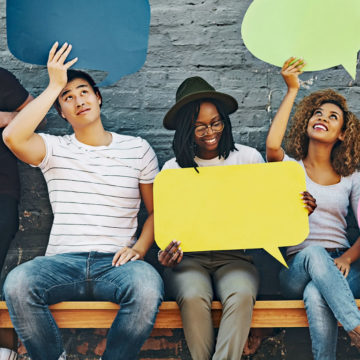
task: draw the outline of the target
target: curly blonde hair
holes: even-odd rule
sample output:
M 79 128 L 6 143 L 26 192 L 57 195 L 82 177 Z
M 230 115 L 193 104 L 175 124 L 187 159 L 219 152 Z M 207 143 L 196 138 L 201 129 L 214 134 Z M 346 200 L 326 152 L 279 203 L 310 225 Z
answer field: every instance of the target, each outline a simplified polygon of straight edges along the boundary
M 360 164 L 360 123 L 356 116 L 348 110 L 346 99 L 341 95 L 330 89 L 315 92 L 306 97 L 300 102 L 296 108 L 295 114 L 292 118 L 290 130 L 286 138 L 285 149 L 288 154 L 298 160 L 302 160 L 307 156 L 309 141 L 307 133 L 307 125 L 315 110 L 325 103 L 331 103 L 337 105 L 343 112 L 344 122 L 342 130 L 344 131 L 344 141 L 338 141 L 334 146 L 331 153 L 331 160 L 333 168 L 339 175 L 344 176 L 350 175 L 358 169 Z

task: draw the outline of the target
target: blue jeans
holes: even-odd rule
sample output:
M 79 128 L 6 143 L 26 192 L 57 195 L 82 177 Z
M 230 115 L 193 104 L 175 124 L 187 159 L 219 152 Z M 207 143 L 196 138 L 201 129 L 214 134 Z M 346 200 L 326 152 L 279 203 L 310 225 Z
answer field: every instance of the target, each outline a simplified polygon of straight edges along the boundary
M 109 331 L 107 339 L 107 347 L 103 355 L 103 360 L 136 359 L 141 347 L 151 332 L 163 295 L 163 284 L 160 276 L 152 266 L 143 261 L 131 261 L 119 267 L 112 267 L 113 254 L 92 252 L 88 253 L 72 253 L 43 257 L 38 257 L 19 266 L 9 273 L 4 285 L 4 294 L 14 327 L 32 359 L 41 360 L 58 360 L 64 350 L 59 330 L 47 306 L 63 301 L 82 301 L 86 300 L 109 301 L 120 304 L 120 309 Z
M 280 284 L 282 292 L 287 298 L 303 298 L 309 323 L 309 327 L 312 344 L 312 350 L 315 360 L 336 360 L 337 327 L 338 320 L 347 332 L 360 325 L 360 312 L 357 307 L 354 298 L 360 296 L 360 261 L 353 263 L 346 279 L 335 265 L 334 259 L 340 256 L 344 251 L 327 252 L 325 248 L 318 246 L 310 246 L 297 253 L 288 263 L 289 269 L 283 268 L 280 272 Z

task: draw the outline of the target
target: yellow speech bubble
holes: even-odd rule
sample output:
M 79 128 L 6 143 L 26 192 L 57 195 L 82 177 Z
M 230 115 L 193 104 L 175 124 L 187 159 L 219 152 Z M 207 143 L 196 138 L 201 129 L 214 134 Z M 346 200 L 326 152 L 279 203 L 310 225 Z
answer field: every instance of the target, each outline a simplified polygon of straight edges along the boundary
M 155 179 L 154 188 L 155 239 L 160 249 L 165 249 L 171 240 L 175 239 L 181 242 L 181 247 L 184 252 L 193 251 L 201 251 L 263 248 L 285 266 L 287 265 L 278 247 L 296 245 L 304 241 L 309 232 L 308 214 L 301 199 L 300 193 L 306 190 L 304 169 L 297 162 L 279 162 L 277 163 L 221 166 L 217 167 L 199 167 L 199 174 L 192 168 L 162 170 Z
M 305 71 L 315 71 L 329 68 L 341 64 L 354 79 L 356 75 L 357 53 L 360 47 L 360 39 L 359 35 L 360 25 L 360 0 L 304 0 L 300 2 L 289 0 L 254 0 L 247 10 L 242 23 L 242 37 L 247 48 L 256 57 L 271 64 L 281 67 L 286 59 L 292 56 L 301 57 L 306 61 Z

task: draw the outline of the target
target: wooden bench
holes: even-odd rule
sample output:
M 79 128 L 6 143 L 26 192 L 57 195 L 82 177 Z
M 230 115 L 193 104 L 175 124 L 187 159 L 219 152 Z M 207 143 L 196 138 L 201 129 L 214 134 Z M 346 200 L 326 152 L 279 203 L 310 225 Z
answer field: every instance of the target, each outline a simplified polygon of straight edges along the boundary
M 109 328 L 113 321 L 120 306 L 110 302 L 64 302 L 49 306 L 57 323 L 60 328 Z M 307 327 L 308 324 L 303 301 L 299 300 L 274 300 L 266 301 L 262 300 L 256 302 L 253 313 L 252 323 L 251 327 L 258 328 L 285 327 Z M 154 328 L 162 329 L 171 328 L 182 328 L 182 323 L 179 309 L 175 301 L 166 301 L 162 303 Z M 0 304 L 0 328 L 13 328 L 7 309 L 6 304 L 3 300 Z M 221 303 L 215 300 L 212 305 L 212 313 L 215 328 L 219 326 L 221 315 Z M 360 300 L 356 300 L 358 308 L 360 306 Z

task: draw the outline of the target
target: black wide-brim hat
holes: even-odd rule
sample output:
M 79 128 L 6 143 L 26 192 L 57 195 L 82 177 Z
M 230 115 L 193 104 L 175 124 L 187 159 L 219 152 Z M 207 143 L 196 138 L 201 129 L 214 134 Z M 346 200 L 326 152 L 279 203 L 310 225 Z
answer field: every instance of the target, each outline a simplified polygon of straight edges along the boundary
M 164 118 L 163 123 L 164 127 L 169 130 L 176 130 L 176 115 L 179 110 L 185 105 L 193 101 L 201 99 L 215 99 L 219 101 L 223 104 L 225 111 L 229 114 L 235 112 L 238 108 L 238 104 L 236 100 L 231 96 L 224 93 L 218 92 L 208 83 L 204 79 L 200 77 L 190 77 L 183 81 L 177 90 L 176 95 L 176 103 L 172 107 L 167 113 Z

